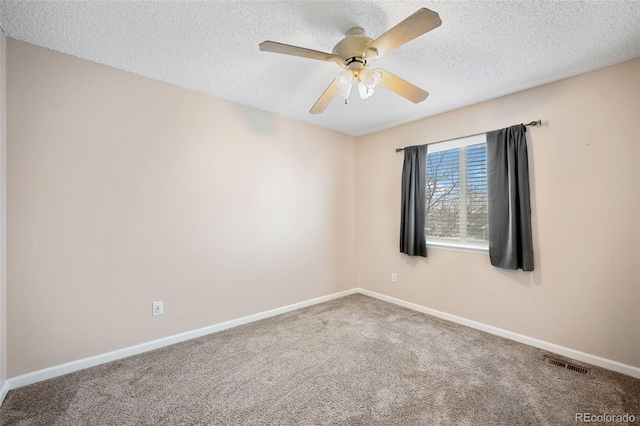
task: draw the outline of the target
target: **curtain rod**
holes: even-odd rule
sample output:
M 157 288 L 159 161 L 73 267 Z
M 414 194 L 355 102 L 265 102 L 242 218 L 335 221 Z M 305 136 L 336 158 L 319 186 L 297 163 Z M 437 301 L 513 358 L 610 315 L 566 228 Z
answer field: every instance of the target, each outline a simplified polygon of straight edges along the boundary
M 487 133 L 488 132 L 481 132 L 483 133 L 479 133 L 471 135 L 454 138 L 449 139 L 441 141 L 433 142 L 431 143 L 438 143 L 458 139 L 465 137 L 470 137 L 479 135 Z M 537 126 L 541 126 L 542 123 L 541 120 L 536 120 L 538 121 L 533 121 L 527 124 L 524 124 L 524 126 L 529 126 L 533 127 Z M 396 148 L 395 151 L 397 153 L 402 151 L 406 148 Z

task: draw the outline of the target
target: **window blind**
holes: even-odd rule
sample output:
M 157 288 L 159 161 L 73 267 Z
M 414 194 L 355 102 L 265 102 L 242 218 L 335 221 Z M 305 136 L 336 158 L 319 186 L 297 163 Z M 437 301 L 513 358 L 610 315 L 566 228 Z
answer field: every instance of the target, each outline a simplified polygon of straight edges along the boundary
M 427 160 L 426 228 L 426 235 L 429 242 L 452 242 L 462 245 L 486 246 L 488 238 L 487 213 L 486 143 L 478 144 L 475 138 L 472 145 L 436 151 L 428 153 Z

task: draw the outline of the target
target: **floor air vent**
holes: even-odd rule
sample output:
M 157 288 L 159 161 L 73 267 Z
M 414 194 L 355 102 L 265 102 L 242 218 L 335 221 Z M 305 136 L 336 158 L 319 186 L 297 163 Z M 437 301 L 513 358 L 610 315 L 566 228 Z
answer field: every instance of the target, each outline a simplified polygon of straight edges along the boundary
M 552 365 L 556 366 L 585 375 L 589 373 L 589 369 L 572 364 L 563 361 L 558 359 L 549 357 L 545 357 L 545 362 Z

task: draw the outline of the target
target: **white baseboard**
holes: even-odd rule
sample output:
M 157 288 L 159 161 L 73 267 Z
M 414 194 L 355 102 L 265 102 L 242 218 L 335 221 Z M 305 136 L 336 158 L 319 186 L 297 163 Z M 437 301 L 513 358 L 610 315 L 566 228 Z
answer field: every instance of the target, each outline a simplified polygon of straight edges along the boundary
M 98 355 L 47 368 L 8 379 L 0 391 L 0 406 L 8 391 L 45 380 L 98 365 L 124 358 L 184 341 L 249 323 L 352 294 L 359 293 L 463 325 L 558 354 L 574 359 L 634 377 L 640 378 L 640 368 L 628 365 L 512 332 L 439 311 L 416 304 L 361 288 L 354 288 L 263 312 L 224 322 L 183 333 Z
M 372 297 L 414 310 L 479 330 L 538 348 L 573 359 L 617 372 L 637 378 L 640 378 L 640 368 L 629 365 L 551 343 L 481 323 L 429 308 L 399 299 L 364 289 L 358 288 L 356 292 Z
M 1 389 L 0 390 L 0 408 L 9 390 L 8 383 L 8 381 L 5 381 Z
M 177 343 L 217 332 L 302 308 L 345 296 L 356 293 L 358 289 L 352 289 L 312 299 L 270 310 L 186 332 L 148 342 L 125 348 L 47 368 L 15 377 L 7 380 L 0 395 L 0 406 L 7 391 L 91 367 L 131 356 Z

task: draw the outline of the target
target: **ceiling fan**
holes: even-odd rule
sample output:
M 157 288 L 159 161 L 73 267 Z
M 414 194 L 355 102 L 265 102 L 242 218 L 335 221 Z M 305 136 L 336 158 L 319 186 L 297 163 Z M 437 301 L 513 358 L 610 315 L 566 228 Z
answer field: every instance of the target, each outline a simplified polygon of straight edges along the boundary
M 356 81 L 361 99 L 365 99 L 371 96 L 378 84 L 415 103 L 423 102 L 428 95 L 426 91 L 383 69 L 371 69 L 367 67 L 370 63 L 404 44 L 441 25 L 441 21 L 437 13 L 425 8 L 422 8 L 374 40 L 366 36 L 364 30 L 359 27 L 352 28 L 346 32 L 346 37 L 335 45 L 331 54 L 319 51 L 271 41 L 264 41 L 259 46 L 261 51 L 271 52 L 337 63 L 344 71 L 337 75 L 310 110 L 311 114 L 318 114 L 324 111 L 336 95 L 340 95 L 347 102 L 353 85 Z

